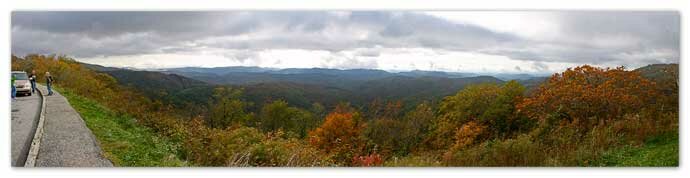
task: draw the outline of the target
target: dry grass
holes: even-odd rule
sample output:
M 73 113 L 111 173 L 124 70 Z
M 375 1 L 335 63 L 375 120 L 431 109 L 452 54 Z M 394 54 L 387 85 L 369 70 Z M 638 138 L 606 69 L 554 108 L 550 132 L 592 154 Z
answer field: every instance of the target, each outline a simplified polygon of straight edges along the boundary
M 644 145 L 646 140 L 653 137 L 670 133 L 678 134 L 678 113 L 670 113 L 652 117 L 645 115 L 630 115 L 621 120 L 600 123 L 588 130 L 584 131 L 567 123 L 551 129 L 538 128 L 529 133 L 520 135 L 516 138 L 501 140 L 491 140 L 454 152 L 449 156 L 443 157 L 443 164 L 447 166 L 598 166 L 594 162 L 600 159 L 603 155 L 612 150 L 624 147 L 639 147 Z

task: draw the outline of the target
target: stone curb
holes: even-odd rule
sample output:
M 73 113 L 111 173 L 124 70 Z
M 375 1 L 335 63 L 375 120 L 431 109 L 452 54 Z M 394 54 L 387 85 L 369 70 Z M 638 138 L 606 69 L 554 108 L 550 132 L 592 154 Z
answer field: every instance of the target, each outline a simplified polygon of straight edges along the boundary
M 30 148 L 25 162 L 24 167 L 35 167 L 36 162 L 39 151 L 41 141 L 43 134 L 44 122 L 45 118 L 46 98 L 43 94 L 41 90 L 37 88 L 38 93 L 41 98 L 41 107 L 39 117 L 39 119 L 34 136 L 32 140 Z

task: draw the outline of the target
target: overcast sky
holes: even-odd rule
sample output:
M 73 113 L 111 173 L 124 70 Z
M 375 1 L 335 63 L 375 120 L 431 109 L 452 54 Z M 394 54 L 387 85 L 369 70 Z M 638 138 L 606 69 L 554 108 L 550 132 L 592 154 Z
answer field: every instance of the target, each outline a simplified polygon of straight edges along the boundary
M 348 69 L 353 68 L 368 68 L 390 70 L 433 70 L 466 72 L 549 73 L 584 64 L 610 67 L 623 66 L 634 68 L 655 63 L 678 63 L 680 56 L 680 15 L 674 12 L 574 11 L 335 11 L 242 11 L 220 12 L 28 12 L 21 11 L 12 13 L 12 53 L 21 56 L 30 53 L 50 54 L 55 53 L 68 55 L 80 61 L 114 67 L 159 68 L 194 66 L 206 67 L 229 66 L 253 66 L 283 68 L 309 68 L 314 67 Z

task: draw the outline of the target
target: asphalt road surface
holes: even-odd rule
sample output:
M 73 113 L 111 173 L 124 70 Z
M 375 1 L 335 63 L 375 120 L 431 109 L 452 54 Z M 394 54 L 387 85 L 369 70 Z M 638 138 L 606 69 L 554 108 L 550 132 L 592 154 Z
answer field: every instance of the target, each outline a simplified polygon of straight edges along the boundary
M 25 160 L 30 146 L 38 119 L 38 114 L 40 111 L 40 98 L 37 93 L 31 96 L 17 96 L 16 100 L 11 101 L 11 162 L 12 166 L 23 166 Z

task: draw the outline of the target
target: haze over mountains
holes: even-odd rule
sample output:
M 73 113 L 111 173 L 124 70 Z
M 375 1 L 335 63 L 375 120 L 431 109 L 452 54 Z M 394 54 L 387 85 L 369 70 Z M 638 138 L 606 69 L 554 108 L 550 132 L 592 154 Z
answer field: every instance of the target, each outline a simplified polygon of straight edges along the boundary
M 373 80 L 379 80 L 389 78 L 410 79 L 423 77 L 426 78 L 446 78 L 453 79 L 471 77 L 477 77 L 480 75 L 469 73 L 453 73 L 433 71 L 418 71 L 400 72 L 396 73 L 373 69 L 350 69 L 346 70 L 317 68 L 309 68 L 305 69 L 299 68 L 277 69 L 253 67 L 221 67 L 217 68 L 177 68 L 167 69 L 162 72 L 176 74 L 215 84 L 223 84 L 242 85 L 262 83 L 281 82 L 292 82 L 294 83 L 320 85 L 348 89 L 355 89 L 361 85 Z
M 429 71 L 418 70 L 393 72 L 375 69 L 338 69 L 316 68 L 291 68 L 283 69 L 252 67 L 222 67 L 210 68 L 187 67 L 183 68 L 177 68 L 163 69 L 162 71 L 166 73 L 172 73 L 194 78 L 198 78 L 208 82 L 223 84 L 243 84 L 258 83 L 274 81 L 283 81 L 302 82 L 304 81 L 292 81 L 292 79 L 313 79 L 316 77 L 333 77 L 335 79 L 363 81 L 397 76 L 400 77 L 430 77 L 453 78 L 460 78 L 484 76 L 491 76 L 503 80 L 515 80 L 513 79 L 523 80 L 538 77 L 548 76 L 549 75 L 518 74 L 506 73 L 484 74 L 457 72 Z

